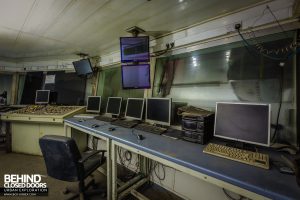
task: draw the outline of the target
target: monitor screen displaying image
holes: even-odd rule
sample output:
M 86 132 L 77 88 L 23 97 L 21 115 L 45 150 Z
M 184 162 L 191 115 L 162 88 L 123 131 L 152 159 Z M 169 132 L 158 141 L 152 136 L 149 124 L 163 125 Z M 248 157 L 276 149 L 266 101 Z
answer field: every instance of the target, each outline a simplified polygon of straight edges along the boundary
M 271 111 L 270 104 L 246 103 L 238 103 L 222 102 L 216 103 L 215 126 L 214 135 L 217 137 L 248 143 L 266 146 L 270 146 L 270 115 Z
M 121 37 L 120 40 L 120 46 L 121 58 L 121 62 L 147 62 L 150 60 L 149 47 L 149 37 L 147 36 L 143 36 L 141 37 Z
M 138 120 L 142 120 L 143 114 L 144 103 L 144 99 L 142 98 L 128 98 L 127 101 L 126 109 L 125 114 L 125 118 Z
M 101 101 L 101 96 L 88 96 L 87 105 L 86 112 L 99 113 L 100 113 Z
M 47 104 L 49 103 L 50 91 L 51 90 L 36 90 L 36 95 L 35 104 Z
M 150 65 L 148 64 L 141 64 L 139 65 L 122 65 L 122 83 L 123 89 L 146 89 L 151 88 L 150 77 Z
M 169 98 L 148 98 L 146 101 L 146 122 L 154 123 L 164 125 L 170 126 L 171 122 L 171 108 L 172 100 Z

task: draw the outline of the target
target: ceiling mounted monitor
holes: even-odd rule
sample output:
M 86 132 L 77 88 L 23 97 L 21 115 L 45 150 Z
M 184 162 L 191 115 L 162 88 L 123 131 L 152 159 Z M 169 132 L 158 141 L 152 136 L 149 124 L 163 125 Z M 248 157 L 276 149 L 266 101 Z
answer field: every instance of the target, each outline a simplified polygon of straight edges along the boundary
M 74 60 L 73 65 L 76 72 L 78 76 L 85 76 L 93 73 L 93 71 L 92 66 L 89 59 L 81 59 L 83 60 L 75 61 Z
M 150 77 L 150 65 L 148 64 L 141 64 L 139 65 L 122 65 L 122 83 L 123 89 L 146 89 L 151 88 Z
M 121 62 L 149 62 L 150 58 L 149 49 L 149 37 L 147 36 L 143 36 L 141 37 L 121 37 L 120 40 L 120 46 L 121 58 Z

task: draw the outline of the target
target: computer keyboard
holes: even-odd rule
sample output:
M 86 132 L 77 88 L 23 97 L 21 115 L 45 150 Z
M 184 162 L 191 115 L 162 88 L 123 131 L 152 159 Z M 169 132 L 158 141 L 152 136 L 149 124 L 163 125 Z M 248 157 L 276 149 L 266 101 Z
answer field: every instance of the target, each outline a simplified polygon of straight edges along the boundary
M 117 120 L 110 123 L 113 125 L 115 125 L 127 128 L 131 128 L 137 125 L 139 123 L 136 121 L 129 121 L 121 120 Z
M 111 118 L 106 116 L 98 116 L 94 118 L 97 120 L 98 120 L 106 122 L 112 122 L 118 119 Z
M 269 169 L 269 156 L 266 154 L 259 153 L 245 150 L 237 149 L 238 148 L 229 147 L 222 145 L 211 143 L 210 143 L 204 148 L 203 152 L 209 154 L 217 156 L 236 161 L 262 168 L 267 169 Z
M 91 119 L 96 117 L 100 115 L 96 114 L 93 114 L 85 113 L 83 114 L 78 114 L 73 116 L 73 117 L 78 118 L 80 118 Z
M 139 124 L 135 126 L 134 129 L 143 131 L 152 133 L 156 134 L 160 134 L 159 135 L 163 133 L 167 130 L 166 128 L 162 128 L 151 125 L 145 124 Z

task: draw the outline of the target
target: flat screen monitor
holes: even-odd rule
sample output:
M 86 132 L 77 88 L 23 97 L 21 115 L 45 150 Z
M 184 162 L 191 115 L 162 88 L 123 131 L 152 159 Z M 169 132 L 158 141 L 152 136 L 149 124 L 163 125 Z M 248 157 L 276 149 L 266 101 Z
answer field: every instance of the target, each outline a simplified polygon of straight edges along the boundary
M 73 65 L 76 72 L 78 76 L 84 76 L 90 74 L 94 73 L 93 72 L 92 66 L 89 59 L 81 59 L 83 60 L 75 61 L 74 60 Z
M 140 89 L 151 88 L 150 77 L 150 65 L 148 64 L 141 64 L 139 65 L 122 65 L 122 83 L 123 89 Z
M 120 46 L 121 58 L 121 62 L 147 62 L 150 60 L 149 47 L 149 37 L 147 36 L 143 36 L 141 37 L 121 37 L 120 40 Z
M 143 114 L 144 102 L 144 98 L 128 98 L 127 101 L 126 109 L 125 114 L 125 118 L 137 120 L 142 120 Z
M 114 115 L 118 115 L 120 114 L 122 99 L 122 97 L 109 97 L 108 100 L 106 109 L 106 113 L 108 113 Z
M 36 90 L 36 93 L 35 104 L 47 104 L 49 103 L 50 91 L 51 90 Z
M 270 104 L 243 103 L 235 103 L 221 102 L 216 104 L 215 124 L 214 135 L 218 137 L 237 141 L 265 146 L 270 146 L 270 118 L 271 108 Z
M 101 101 L 101 96 L 88 96 L 87 103 L 86 113 L 87 112 L 96 113 L 100 113 Z
M 153 123 L 170 126 L 171 120 L 171 106 L 172 102 L 170 98 L 148 98 L 146 101 L 146 121 L 148 122 Z

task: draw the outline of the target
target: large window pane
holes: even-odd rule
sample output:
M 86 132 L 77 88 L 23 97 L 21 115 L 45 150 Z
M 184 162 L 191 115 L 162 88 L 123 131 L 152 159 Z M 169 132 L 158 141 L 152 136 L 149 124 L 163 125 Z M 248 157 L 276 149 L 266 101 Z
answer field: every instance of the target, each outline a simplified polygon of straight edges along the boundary
M 296 143 L 295 110 L 295 100 L 294 67 L 293 56 L 284 62 L 284 68 L 280 67 L 280 61 L 270 59 L 254 53 L 249 49 L 245 48 L 243 42 L 237 42 L 230 44 L 222 45 L 187 53 L 158 59 L 156 65 L 153 96 L 164 96 L 173 98 L 174 101 L 182 101 L 187 102 L 192 105 L 209 109 L 214 111 L 216 102 L 221 101 L 231 101 L 258 102 L 270 103 L 272 107 L 272 123 L 275 123 L 279 105 L 281 92 L 280 87 L 281 79 L 283 79 L 283 102 L 279 122 L 284 126 L 284 130 L 280 132 L 279 137 L 292 143 Z M 284 46 L 292 42 L 294 33 L 290 31 L 288 39 L 281 34 L 276 34 L 258 38 L 259 42 L 267 49 L 273 49 Z M 174 67 L 174 77 L 168 95 L 164 95 L 164 79 L 171 76 L 165 74 L 165 71 L 170 69 L 170 65 Z
M 144 90 L 142 89 L 128 89 L 124 90 L 122 87 L 121 67 L 119 66 L 113 66 L 112 68 L 106 69 L 100 72 L 100 76 L 99 80 L 98 87 L 97 95 L 102 96 L 102 100 L 101 111 L 104 112 L 105 110 L 108 97 L 115 96 L 123 97 L 123 99 L 127 99 L 129 97 L 142 98 L 144 94 Z M 121 107 L 125 108 L 126 105 L 124 101 Z

